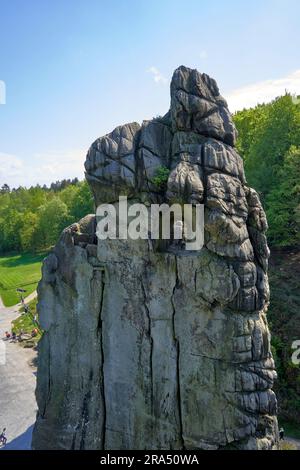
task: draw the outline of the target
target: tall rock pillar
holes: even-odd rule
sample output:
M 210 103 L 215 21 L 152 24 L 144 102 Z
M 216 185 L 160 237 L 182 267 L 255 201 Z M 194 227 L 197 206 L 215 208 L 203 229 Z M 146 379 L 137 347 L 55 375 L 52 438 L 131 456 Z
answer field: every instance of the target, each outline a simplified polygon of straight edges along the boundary
M 148 208 L 153 203 L 203 204 L 205 208 L 204 246 L 196 251 L 187 250 L 185 244 L 155 240 L 97 240 L 95 215 L 90 215 L 65 230 L 56 246 L 44 262 L 42 279 L 40 283 L 38 308 L 41 324 L 45 332 L 39 346 L 37 397 L 39 410 L 33 436 L 33 449 L 274 449 L 277 443 L 276 399 L 272 389 L 275 374 L 266 315 L 269 299 L 267 271 L 269 252 L 265 235 L 267 222 L 257 193 L 246 184 L 242 160 L 234 148 L 236 133 L 226 102 L 220 95 L 216 82 L 208 76 L 182 66 L 174 72 L 171 85 L 171 108 L 165 116 L 148 121 L 121 126 L 92 144 L 85 163 L 86 177 L 94 194 L 96 206 L 107 202 L 118 208 L 119 196 L 127 196 L 129 204 L 142 201 Z M 164 185 L 156 181 L 161 168 L 169 175 Z

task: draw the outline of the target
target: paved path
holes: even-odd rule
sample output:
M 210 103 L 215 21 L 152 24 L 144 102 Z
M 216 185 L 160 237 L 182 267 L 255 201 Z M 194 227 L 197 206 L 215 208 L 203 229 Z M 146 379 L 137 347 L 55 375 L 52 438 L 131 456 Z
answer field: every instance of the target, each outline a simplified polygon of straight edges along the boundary
M 35 291 L 33 292 L 24 299 L 25 303 L 29 303 L 31 301 L 36 298 L 37 294 L 37 292 Z
M 4 307 L 0 303 L 0 425 L 1 431 L 5 426 L 8 440 L 5 449 L 10 450 L 17 450 L 30 449 L 33 424 L 35 420 L 36 408 L 37 408 L 34 394 L 36 383 L 36 372 L 35 368 L 31 367 L 30 363 L 36 354 L 32 349 L 25 349 L 10 341 L 3 341 L 5 331 L 11 331 L 11 322 L 21 314 L 19 312 L 20 304 L 13 307 Z M 34 298 L 33 293 L 29 298 Z
M 35 299 L 37 295 L 37 291 L 35 291 L 33 292 L 24 299 L 25 303 L 29 303 L 31 300 Z M 4 309 L 6 308 L 3 303 L 1 296 L 0 294 L 0 309 Z M 19 308 L 23 305 L 20 304 L 18 304 L 9 308 L 15 309 Z

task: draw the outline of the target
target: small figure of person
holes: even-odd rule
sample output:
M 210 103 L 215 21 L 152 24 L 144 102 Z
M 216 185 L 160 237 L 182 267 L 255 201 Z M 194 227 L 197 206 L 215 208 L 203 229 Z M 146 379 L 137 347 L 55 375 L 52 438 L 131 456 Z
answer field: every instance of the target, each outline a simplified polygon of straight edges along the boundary
M 23 339 L 23 337 L 24 333 L 22 329 L 19 331 L 18 340 L 20 343 Z
M 15 341 L 16 341 L 16 337 L 17 339 L 16 334 L 14 330 L 12 333 L 12 340 Z
M 7 330 L 5 333 L 5 336 L 7 340 L 10 339 L 11 335 Z
M 3 443 L 1 444 L 6 445 L 7 439 L 5 435 L 6 433 L 6 428 L 3 428 L 2 433 L 0 435 L 0 443 Z
M 284 440 L 284 430 L 282 426 L 279 431 L 279 434 L 280 440 Z

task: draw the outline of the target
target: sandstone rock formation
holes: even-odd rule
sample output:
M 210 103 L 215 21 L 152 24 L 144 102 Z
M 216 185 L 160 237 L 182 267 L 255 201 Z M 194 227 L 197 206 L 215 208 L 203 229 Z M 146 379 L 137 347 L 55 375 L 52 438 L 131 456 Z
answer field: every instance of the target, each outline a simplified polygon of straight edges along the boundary
M 130 201 L 205 204 L 205 245 L 200 251 L 187 251 L 183 245 L 161 244 L 145 240 L 97 240 L 95 236 L 96 216 L 90 215 L 64 231 L 57 245 L 44 262 L 38 308 L 44 335 L 39 347 L 37 398 L 39 409 L 33 437 L 33 449 L 270 449 L 277 447 L 276 398 L 271 389 L 276 375 L 270 348 L 270 337 L 266 317 L 269 295 L 267 271 L 269 253 L 265 234 L 268 224 L 257 193 L 247 185 L 241 159 L 235 150 L 236 131 L 225 101 L 220 95 L 216 82 L 206 75 L 182 66 L 177 69 L 172 78 L 170 111 L 163 117 L 139 124 L 133 123 L 121 126 L 92 144 L 86 159 L 86 177 L 92 189 L 97 205 L 106 202 L 117 204 L 119 195 L 127 195 Z M 167 184 L 162 188 L 154 183 L 155 174 L 162 166 L 170 170 Z

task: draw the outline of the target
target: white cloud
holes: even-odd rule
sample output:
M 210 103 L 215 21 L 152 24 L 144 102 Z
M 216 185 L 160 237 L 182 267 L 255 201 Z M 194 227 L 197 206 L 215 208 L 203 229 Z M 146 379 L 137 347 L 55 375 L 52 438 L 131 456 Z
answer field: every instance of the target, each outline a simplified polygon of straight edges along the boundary
M 206 50 L 202 50 L 199 55 L 200 59 L 204 60 L 207 59 L 208 55 L 208 54 Z
M 83 177 L 84 169 L 84 163 L 86 155 L 86 150 L 82 149 L 77 149 L 73 150 L 52 152 L 45 152 L 33 155 L 35 170 L 35 177 L 40 181 L 46 181 L 51 182 L 57 179 L 79 177 Z
M 14 155 L 9 154 L 0 152 L 0 186 L 6 183 L 10 185 L 19 178 L 23 177 L 22 176 L 23 170 L 23 165 L 21 159 L 20 159 Z
M 148 72 L 152 74 L 154 82 L 156 83 L 167 84 L 168 82 L 167 78 L 163 76 L 159 70 L 154 66 L 151 66 L 148 70 Z
M 36 154 L 30 158 L 22 158 L 12 155 L 4 153 L 0 153 L 0 187 L 5 183 L 12 187 L 24 186 L 28 187 L 37 184 L 49 184 L 58 180 L 67 179 L 77 177 L 83 180 L 84 174 L 84 163 L 87 150 L 79 149 L 65 151 L 49 152 Z
M 244 108 L 253 107 L 264 102 L 268 102 L 277 97 L 284 94 L 287 91 L 292 94 L 300 94 L 300 69 L 282 78 L 263 81 L 244 87 L 232 91 L 225 95 L 231 112 L 235 112 Z

